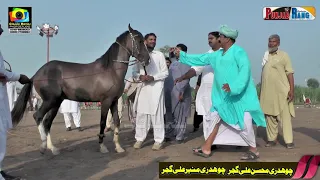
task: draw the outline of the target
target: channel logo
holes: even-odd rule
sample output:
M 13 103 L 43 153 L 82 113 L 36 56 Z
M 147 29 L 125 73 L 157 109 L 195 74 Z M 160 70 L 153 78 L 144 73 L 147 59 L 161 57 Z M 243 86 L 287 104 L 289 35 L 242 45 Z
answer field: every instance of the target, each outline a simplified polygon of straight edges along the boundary
M 32 7 L 8 7 L 8 27 L 9 33 L 22 33 L 27 34 L 31 33 L 32 27 Z
M 300 21 L 311 20 L 315 20 L 316 16 L 316 11 L 315 7 L 311 6 L 303 6 L 301 7 L 264 7 L 263 10 L 263 19 L 266 20 L 296 20 Z
M 13 8 L 13 10 L 9 12 L 10 21 L 12 22 L 19 23 L 26 23 L 30 21 L 30 15 L 27 9 L 19 8 Z

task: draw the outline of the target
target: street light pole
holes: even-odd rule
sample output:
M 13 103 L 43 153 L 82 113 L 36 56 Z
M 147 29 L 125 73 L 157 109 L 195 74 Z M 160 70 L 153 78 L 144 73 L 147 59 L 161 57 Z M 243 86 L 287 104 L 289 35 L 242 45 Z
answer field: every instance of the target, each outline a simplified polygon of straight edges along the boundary
M 49 59 L 50 55 L 49 57 L 50 53 L 50 38 L 47 34 L 47 64 L 49 61 Z M 48 31 L 49 31 L 49 30 L 48 29 Z
M 38 32 L 39 30 L 39 34 L 42 38 L 45 35 L 47 39 L 47 63 L 49 62 L 50 48 L 50 38 L 53 37 L 53 36 L 58 34 L 58 29 L 60 28 L 56 25 L 53 27 L 46 23 L 47 24 L 43 24 L 41 27 L 37 26 Z

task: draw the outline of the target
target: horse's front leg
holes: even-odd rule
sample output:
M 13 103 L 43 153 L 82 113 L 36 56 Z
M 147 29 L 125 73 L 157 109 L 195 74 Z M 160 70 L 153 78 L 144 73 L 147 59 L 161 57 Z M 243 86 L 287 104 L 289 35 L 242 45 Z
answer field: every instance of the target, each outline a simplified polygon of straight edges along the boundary
M 106 146 L 104 145 L 103 140 L 105 136 L 104 132 L 106 127 L 106 121 L 109 109 L 112 102 L 112 99 L 108 98 L 101 102 L 101 111 L 100 128 L 100 133 L 98 135 L 99 139 L 100 151 L 101 153 L 105 153 L 109 152 Z
M 121 153 L 126 151 L 121 147 L 121 146 L 119 142 L 119 136 L 120 124 L 120 120 L 118 112 L 118 100 L 115 100 L 112 104 L 110 108 L 113 118 L 115 130 L 114 128 L 114 136 L 113 140 L 115 145 L 115 148 L 116 152 Z

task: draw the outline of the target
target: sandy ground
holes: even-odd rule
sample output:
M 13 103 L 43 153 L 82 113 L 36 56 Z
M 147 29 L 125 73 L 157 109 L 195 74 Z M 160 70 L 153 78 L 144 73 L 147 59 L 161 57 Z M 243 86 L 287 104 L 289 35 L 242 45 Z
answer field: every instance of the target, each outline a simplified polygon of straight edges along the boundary
M 234 161 L 240 161 L 239 158 L 245 149 L 236 150 L 234 147 L 223 147 L 216 152 L 212 157 L 207 159 L 195 156 L 191 153 L 191 149 L 200 145 L 204 141 L 202 136 L 202 128 L 199 132 L 192 134 L 188 134 L 188 140 L 185 144 L 175 145 L 169 145 L 160 151 L 151 151 L 152 142 L 152 134 L 149 134 L 147 143 L 142 149 L 136 150 L 132 147 L 135 141 L 127 116 L 126 109 L 124 109 L 124 118 L 122 124 L 122 129 L 120 135 L 121 145 L 127 152 L 118 155 L 114 150 L 114 146 L 111 133 L 107 133 L 105 143 L 110 152 L 106 154 L 101 154 L 98 150 L 98 139 L 97 135 L 99 131 L 100 111 L 90 110 L 82 110 L 82 126 L 86 129 L 82 132 L 75 131 L 66 132 L 64 123 L 61 114 L 57 116 L 52 127 L 51 134 L 53 142 L 58 148 L 61 148 L 61 153 L 57 156 L 53 156 L 50 150 L 43 155 L 39 152 L 40 139 L 38 130 L 32 117 L 32 113 L 27 114 L 24 121 L 14 130 L 10 131 L 8 136 L 7 155 L 4 161 L 4 168 L 10 173 L 21 176 L 29 180 L 88 179 L 123 180 L 131 178 L 137 180 L 149 180 L 158 179 L 158 161 L 165 161 L 225 161 L 229 162 Z M 298 161 L 302 155 L 309 154 L 320 154 L 320 109 L 312 108 L 300 108 L 296 110 L 297 117 L 293 119 L 294 139 L 296 145 L 295 149 L 289 150 L 280 145 L 271 149 L 265 148 L 264 134 L 266 130 L 260 129 L 257 132 L 257 141 L 261 157 L 259 161 L 265 162 Z M 188 133 L 192 128 L 192 120 L 190 117 L 189 122 Z M 320 177 L 319 172 L 317 177 Z

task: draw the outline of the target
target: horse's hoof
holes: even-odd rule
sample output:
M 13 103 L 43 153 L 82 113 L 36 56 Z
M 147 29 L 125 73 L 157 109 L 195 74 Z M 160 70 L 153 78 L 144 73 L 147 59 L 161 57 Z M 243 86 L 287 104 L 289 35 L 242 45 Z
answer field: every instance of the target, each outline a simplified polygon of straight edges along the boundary
M 40 145 L 40 149 L 39 149 L 41 154 L 44 154 L 47 149 L 46 146 L 46 144 L 42 144 Z
M 41 154 L 44 154 L 46 150 L 46 148 L 39 147 L 41 148 L 39 149 Z
M 54 149 L 52 149 L 52 154 L 55 155 L 59 155 L 60 154 L 60 150 L 56 148 Z
M 124 149 L 120 147 L 121 148 L 115 148 L 115 151 L 118 153 L 122 153 L 126 151 Z
M 100 152 L 104 154 L 104 153 L 108 153 L 110 151 L 107 149 L 108 148 L 103 145 L 101 145 L 100 148 Z

